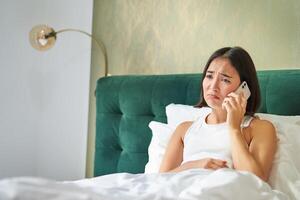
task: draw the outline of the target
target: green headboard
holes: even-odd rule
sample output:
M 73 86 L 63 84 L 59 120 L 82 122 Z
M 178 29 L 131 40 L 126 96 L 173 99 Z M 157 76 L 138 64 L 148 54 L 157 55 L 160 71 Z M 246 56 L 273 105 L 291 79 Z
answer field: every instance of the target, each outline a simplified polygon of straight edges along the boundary
M 98 79 L 96 93 L 96 138 L 94 164 L 94 176 L 120 172 L 140 173 L 144 171 L 144 167 L 148 160 L 148 148 L 152 135 L 148 125 L 151 120 L 166 122 L 165 106 L 171 103 L 194 105 L 199 101 L 201 74 L 180 74 L 176 75 L 148 75 L 126 76 L 115 76 Z M 262 98 L 261 106 L 259 112 L 284 115 L 300 115 L 300 70 L 275 70 L 273 71 L 259 71 L 258 74 Z

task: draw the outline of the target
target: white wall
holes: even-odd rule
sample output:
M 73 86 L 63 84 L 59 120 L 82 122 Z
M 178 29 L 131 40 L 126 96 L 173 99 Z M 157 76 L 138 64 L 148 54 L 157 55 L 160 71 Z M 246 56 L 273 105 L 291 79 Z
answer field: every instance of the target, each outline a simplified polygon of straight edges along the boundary
M 85 177 L 88 114 L 91 42 L 88 37 L 79 33 L 69 32 L 58 35 L 58 40 L 54 48 L 46 52 L 38 52 L 31 48 L 28 41 L 28 33 L 33 25 L 44 23 L 49 24 L 57 30 L 65 28 L 76 28 L 91 32 L 92 28 L 92 22 L 93 0 L 28 0 L 24 1 L 14 0 L 0 0 L 0 25 L 1 29 L 0 48 L 0 178 L 15 176 L 39 176 L 59 180 L 71 180 Z

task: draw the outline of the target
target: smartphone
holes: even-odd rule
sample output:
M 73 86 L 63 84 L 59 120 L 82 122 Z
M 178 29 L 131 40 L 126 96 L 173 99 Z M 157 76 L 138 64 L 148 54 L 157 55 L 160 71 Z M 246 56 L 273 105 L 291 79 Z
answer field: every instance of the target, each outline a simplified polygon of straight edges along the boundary
M 235 92 L 235 93 L 240 94 L 242 91 L 243 93 L 245 98 L 248 99 L 250 97 L 251 93 L 249 88 L 246 82 L 247 81 L 243 81 L 242 83 Z

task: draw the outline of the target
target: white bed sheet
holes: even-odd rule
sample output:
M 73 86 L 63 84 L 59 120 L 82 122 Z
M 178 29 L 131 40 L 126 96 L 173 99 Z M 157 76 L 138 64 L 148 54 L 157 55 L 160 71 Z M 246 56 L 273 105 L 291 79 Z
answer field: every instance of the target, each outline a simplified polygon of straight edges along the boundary
M 119 200 L 135 199 L 148 200 L 167 199 L 210 200 L 228 199 L 259 200 L 284 200 L 289 199 L 286 195 L 276 190 L 272 190 L 270 186 L 254 175 L 247 172 L 240 172 L 230 169 L 220 169 L 215 171 L 202 169 L 192 169 L 180 173 L 146 174 L 135 174 L 121 173 L 102 176 L 93 178 L 67 182 L 59 182 L 36 178 L 25 177 L 21 178 L 5 179 L 0 181 L 0 199 L 13 200 L 11 199 L 26 200 L 51 200 L 55 199 L 60 200 L 96 200 L 100 199 Z

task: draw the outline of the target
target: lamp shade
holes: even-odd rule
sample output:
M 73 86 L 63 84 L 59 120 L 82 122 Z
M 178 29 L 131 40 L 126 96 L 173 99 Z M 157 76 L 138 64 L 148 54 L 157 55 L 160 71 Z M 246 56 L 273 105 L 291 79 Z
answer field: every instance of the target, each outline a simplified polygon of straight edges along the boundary
M 29 38 L 31 46 L 37 50 L 41 51 L 45 51 L 53 47 L 56 41 L 56 33 L 53 28 L 50 27 L 46 25 L 36 25 L 38 26 L 34 26 L 29 33 Z
M 42 24 L 40 25 L 34 26 L 29 33 L 29 40 L 32 47 L 37 50 L 41 51 L 45 51 L 49 49 L 55 45 L 56 39 L 58 34 L 69 31 L 78 32 L 82 34 L 86 35 L 96 42 L 98 46 L 102 51 L 104 58 L 104 72 L 105 76 L 108 76 L 108 68 L 107 55 L 106 48 L 102 41 L 95 38 L 90 34 L 84 31 L 77 29 L 70 29 L 70 28 L 57 31 L 47 25 Z

